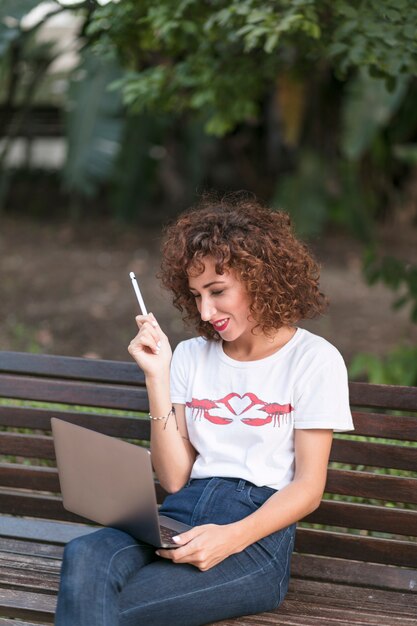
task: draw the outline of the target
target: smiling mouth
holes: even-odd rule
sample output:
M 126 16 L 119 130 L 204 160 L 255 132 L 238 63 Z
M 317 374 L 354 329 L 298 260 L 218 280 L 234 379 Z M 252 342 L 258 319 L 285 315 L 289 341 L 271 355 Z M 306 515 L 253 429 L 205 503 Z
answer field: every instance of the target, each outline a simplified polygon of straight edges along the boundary
M 226 318 L 212 323 L 213 327 L 219 332 L 221 332 L 225 330 L 229 322 L 229 318 Z

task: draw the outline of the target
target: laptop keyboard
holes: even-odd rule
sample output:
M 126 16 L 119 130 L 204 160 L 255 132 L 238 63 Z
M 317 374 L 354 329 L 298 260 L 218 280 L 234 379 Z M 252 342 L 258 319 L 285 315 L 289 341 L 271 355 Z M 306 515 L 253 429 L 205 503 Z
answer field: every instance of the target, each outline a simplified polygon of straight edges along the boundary
M 164 526 L 160 526 L 160 531 L 161 539 L 163 543 L 169 543 L 173 545 L 175 545 L 176 544 L 172 541 L 172 537 L 177 535 L 178 531 L 172 529 Z

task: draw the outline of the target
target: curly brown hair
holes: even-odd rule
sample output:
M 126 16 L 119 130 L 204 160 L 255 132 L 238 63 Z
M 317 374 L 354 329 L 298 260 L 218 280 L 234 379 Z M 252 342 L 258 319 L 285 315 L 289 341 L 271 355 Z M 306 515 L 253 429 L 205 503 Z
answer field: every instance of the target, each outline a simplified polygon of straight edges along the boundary
M 328 301 L 319 288 L 319 267 L 306 246 L 294 236 L 288 214 L 263 207 L 256 199 L 240 194 L 217 199 L 211 195 L 203 197 L 199 205 L 180 215 L 175 222 L 166 228 L 161 269 L 158 275 L 164 286 L 173 293 L 173 303 L 183 314 L 183 320 L 196 326 L 198 334 L 208 339 L 218 340 L 219 336 L 210 323 L 202 321 L 196 306 L 194 296 L 189 292 L 188 273 L 192 269 L 193 275 L 203 273 L 205 256 L 214 259 L 216 272 L 222 274 L 226 268 L 232 270 L 244 284 L 250 299 L 250 311 L 257 324 L 257 328 L 267 335 L 274 334 L 281 326 L 293 324 L 301 319 L 314 317 L 325 310 Z

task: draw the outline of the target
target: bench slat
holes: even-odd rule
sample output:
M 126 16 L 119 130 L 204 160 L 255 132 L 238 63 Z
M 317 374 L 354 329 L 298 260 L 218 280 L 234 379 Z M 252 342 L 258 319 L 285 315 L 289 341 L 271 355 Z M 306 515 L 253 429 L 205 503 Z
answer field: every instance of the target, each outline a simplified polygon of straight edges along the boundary
M 15 489 L 21 489 L 23 488 L 32 490 L 59 493 L 60 487 L 58 473 L 56 468 L 48 467 L 42 467 L 4 463 L 0 465 L 0 486 L 5 487 L 12 487 Z
M 17 494 L 16 492 L 0 490 L 0 512 L 10 515 L 38 517 L 53 520 L 60 520 L 79 523 L 90 523 L 81 517 L 66 511 L 63 507 L 61 498 L 48 495 L 28 495 L 22 492 Z
M 408 541 L 395 541 L 390 539 L 374 538 L 348 534 L 299 528 L 296 534 L 296 540 L 295 544 L 297 552 L 318 555 L 328 556 L 375 563 L 383 563 L 405 567 L 414 568 L 417 561 L 417 543 Z
M 365 413 L 352 411 L 352 414 L 355 427 L 354 435 L 380 437 L 390 439 L 395 439 L 407 441 L 415 441 L 417 437 L 417 417 L 409 416 L 395 416 L 378 413 Z
M 333 526 L 345 528 L 367 530 L 384 533 L 392 533 L 397 535 L 412 536 L 417 536 L 417 511 L 405 510 L 397 508 L 374 506 L 352 503 L 345 503 L 338 501 L 325 500 L 321 503 L 320 507 L 308 516 L 302 520 L 305 522 Z
M 350 382 L 349 387 L 350 405 L 357 407 L 366 407 L 410 411 L 417 411 L 417 387 L 412 387 L 392 385 L 378 385 L 366 383 Z
M 331 461 L 345 464 L 371 466 L 414 471 L 417 465 L 417 448 L 395 445 L 356 441 L 345 439 L 334 439 L 330 457 Z M 52 439 L 42 435 L 33 435 L 2 432 L 0 436 L 0 454 L 23 456 L 36 458 L 55 459 Z M 145 439 L 148 432 L 149 426 L 147 421 L 138 419 L 135 423 L 135 439 Z M 102 430 L 96 421 L 91 423 L 85 420 L 92 429 Z
M 326 486 L 326 492 L 332 494 L 351 495 L 374 499 L 379 499 L 391 502 L 417 503 L 417 479 L 377 475 L 367 472 L 358 472 L 339 470 L 329 470 Z M 47 467 L 22 465 L 13 463 L 2 463 L 0 467 L 0 486 L 9 487 L 20 489 L 24 488 L 32 490 L 59 493 L 60 489 L 57 468 Z M 162 502 L 167 493 L 156 483 L 158 502 Z
M 397 445 L 383 444 L 342 439 L 335 438 L 333 442 L 330 457 L 331 461 L 353 465 L 363 465 L 369 467 L 373 466 L 378 467 L 414 471 L 417 466 L 417 448 Z
M 43 376 L 94 382 L 94 381 L 137 385 L 144 386 L 145 382 L 144 375 L 135 363 L 131 362 L 81 358 L 13 352 L 0 352 L 0 373 Z
M 355 585 L 355 590 L 360 586 L 394 590 L 408 592 L 414 591 L 416 586 L 416 570 L 402 567 L 388 566 L 384 564 L 369 563 L 357 561 L 348 561 L 344 559 L 304 554 L 293 553 L 291 569 L 293 579 L 297 577 L 305 579 L 323 582 L 332 582 L 347 585 Z M 412 598 L 417 604 L 417 594 L 413 596 L 408 594 L 407 598 Z
M 143 374 L 134 363 L 118 361 L 92 360 L 82 358 L 45 355 L 35 355 L 27 353 L 7 352 L 0 352 L 0 372 L 5 373 L 33 374 L 35 372 L 39 375 L 51 377 L 67 378 L 77 380 L 94 381 L 119 382 L 123 384 L 143 384 Z M 349 382 L 351 405 L 358 406 L 417 411 L 417 388 L 412 387 L 385 385 L 373 385 L 366 383 Z
M 0 426 L 16 428 L 21 428 L 50 431 L 51 429 L 50 421 L 51 417 L 56 417 L 94 430 L 98 430 L 103 433 L 112 436 L 120 436 L 121 432 L 125 438 L 149 440 L 150 436 L 150 427 L 148 418 L 141 419 L 137 417 L 130 417 L 118 416 L 107 414 L 74 412 L 52 409 L 40 409 L 25 407 L 12 407 L 0 406 Z
M 386 475 L 376 474 L 369 472 L 364 472 L 347 470 L 329 469 L 328 472 L 325 491 L 329 493 L 336 494 L 361 497 L 369 499 L 377 499 L 392 502 L 399 502 L 417 504 L 417 479 Z
M 10 537 L 6 537 L 0 536 L 0 553 L 9 553 L 15 555 L 25 555 L 33 557 L 46 557 L 50 559 L 61 560 L 63 552 L 63 546 L 59 545 Z
M 39 621 L 44 620 L 46 624 L 53 623 L 53 616 L 56 606 L 56 596 L 42 593 L 35 593 L 21 590 L 1 589 L 0 598 L 0 605 L 1 615 L 12 617 L 34 619 Z
M 42 519 L 34 519 L 15 517 L 8 515 L 2 515 L 0 518 L 0 534 L 6 542 L 12 539 L 22 539 L 30 541 L 34 546 L 35 551 L 38 542 L 42 542 L 45 546 L 54 545 L 61 547 L 74 538 L 93 532 L 98 529 L 96 526 L 81 524 L 58 522 Z
M 35 435 L 12 433 L 4 432 L 0 434 L 0 455 L 15 456 L 36 458 L 40 459 L 55 460 L 55 453 L 52 438 L 42 435 Z
M 11 456 L 17 456 L 50 460 L 55 460 L 55 451 L 52 437 L 41 435 L 1 432 L 0 435 L 0 455 Z M 142 435 L 146 433 L 149 425 L 141 420 L 137 420 L 135 431 L 135 439 L 142 440 Z M 94 426 L 93 430 L 97 430 L 101 432 L 101 428 Z
M 58 473 L 56 467 L 49 467 L 20 465 L 11 463 L 4 463 L 0 465 L 0 487 L 11 487 L 14 489 L 27 489 L 35 491 L 40 491 L 56 493 L 60 493 L 60 487 Z M 161 503 L 168 493 L 156 481 L 155 486 L 158 503 Z
M 131 386 L 101 385 L 85 382 L 75 382 L 50 379 L 44 379 L 33 377 L 23 377 L 5 374 L 0 377 L 0 397 L 77 405 L 136 411 L 147 411 L 148 401 L 145 389 Z
M 0 618 L 0 626 L 46 626 L 45 624 L 41 624 L 38 622 L 26 622 L 21 622 L 20 620 L 10 619 L 4 619 Z

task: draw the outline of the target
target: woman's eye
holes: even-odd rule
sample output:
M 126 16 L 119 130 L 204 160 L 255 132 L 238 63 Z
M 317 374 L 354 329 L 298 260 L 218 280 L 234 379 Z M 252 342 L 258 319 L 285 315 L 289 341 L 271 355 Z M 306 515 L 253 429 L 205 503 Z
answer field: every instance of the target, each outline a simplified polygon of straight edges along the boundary
M 223 290 L 218 290 L 220 291 L 213 291 L 212 294 L 213 296 L 217 296 L 222 294 L 223 292 Z
M 191 296 L 195 299 L 202 297 L 200 295 L 200 294 L 190 292 Z

